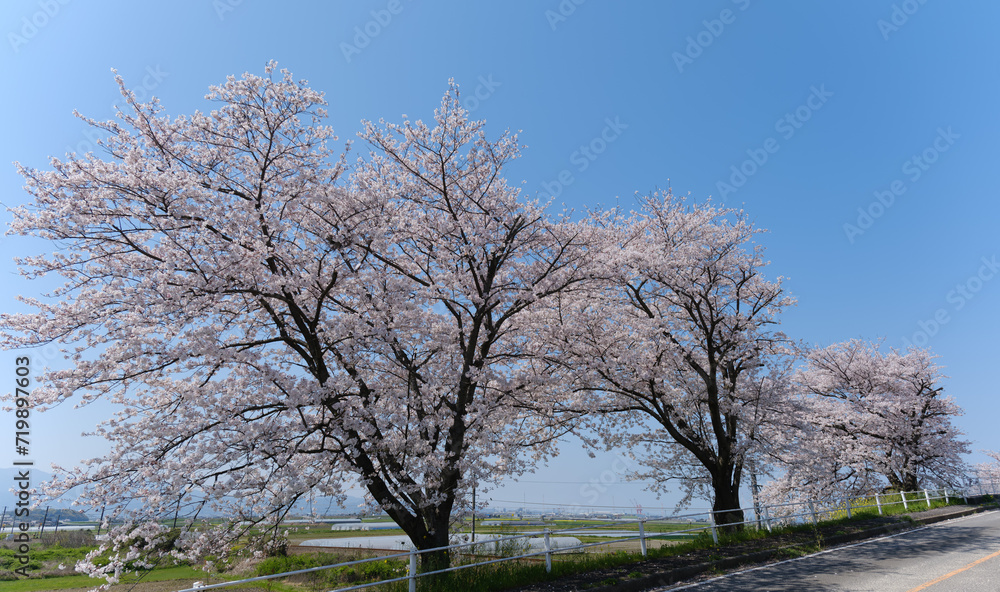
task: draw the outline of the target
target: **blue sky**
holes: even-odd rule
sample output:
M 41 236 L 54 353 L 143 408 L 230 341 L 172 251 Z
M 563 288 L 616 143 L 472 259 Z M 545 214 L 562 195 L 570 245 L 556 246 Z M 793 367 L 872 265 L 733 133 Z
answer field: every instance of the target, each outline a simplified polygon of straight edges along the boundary
M 995 433 L 1000 284 L 996 160 L 1000 153 L 1000 40 L 995 31 L 1000 5 L 987 1 L 854 0 L 824 3 L 711 0 L 704 2 L 610 2 L 562 0 L 487 2 L 380 0 L 350 2 L 266 2 L 246 0 L 180 0 L 169 2 L 6 1 L 0 9 L 0 67 L 8 90 L 0 95 L 0 200 L 11 207 L 26 200 L 12 161 L 43 168 L 47 156 L 91 148 L 86 125 L 72 115 L 74 109 L 97 119 L 109 118 L 119 97 L 110 68 L 115 68 L 136 91 L 157 96 L 173 116 L 205 108 L 207 86 L 247 71 L 260 74 L 270 58 L 327 94 L 331 123 L 343 140 L 354 138 L 362 119 L 429 118 L 452 77 L 459 84 L 467 104 L 495 136 L 510 127 L 528 147 L 507 173 L 526 193 L 577 208 L 631 203 L 634 194 L 663 188 L 744 208 L 764 229 L 771 276 L 783 276 L 799 304 L 784 315 L 783 328 L 791 337 L 822 345 L 857 337 L 931 346 L 950 377 L 945 386 L 967 412 L 958 422 L 976 448 L 1000 448 Z M 590 460 L 571 442 L 549 469 L 493 493 L 495 498 L 569 504 L 660 504 L 620 478 L 622 464 L 612 453 Z M 61 409 L 35 419 L 35 461 L 69 464 L 101 452 L 100 443 L 72 436 L 93 426 L 107 408 Z M 0 297 L 6 310 L 19 310 L 15 296 L 39 294 L 45 286 L 19 279 L 9 256 L 46 249 L 43 243 L 7 236 L 0 244 Z M 14 352 L 0 352 L 0 367 L 12 372 Z M 13 445 L 0 447 L 0 466 L 10 465 Z M 2 420 L 0 432 L 13 432 L 13 416 Z M 587 484 L 592 481 L 614 481 L 602 492 Z

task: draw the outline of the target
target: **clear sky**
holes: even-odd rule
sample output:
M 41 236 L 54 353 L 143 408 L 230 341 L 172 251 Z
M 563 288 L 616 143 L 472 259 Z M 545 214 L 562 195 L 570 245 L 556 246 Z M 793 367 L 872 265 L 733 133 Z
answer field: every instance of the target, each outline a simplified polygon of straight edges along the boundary
M 783 329 L 792 337 L 819 346 L 856 337 L 931 346 L 950 377 L 944 386 L 967 412 L 958 422 L 976 448 L 1000 448 L 996 432 L 1000 277 L 996 177 L 1000 170 L 1000 37 L 996 33 L 1000 4 L 989 1 L 910 0 L 635 2 L 552 0 L 487 2 L 386 0 L 335 2 L 224 0 L 124 1 L 6 0 L 0 8 L 0 67 L 7 90 L 0 94 L 0 200 L 10 207 L 27 199 L 11 161 L 44 168 L 47 156 L 93 149 L 87 126 L 72 111 L 106 120 L 120 100 L 110 68 L 115 68 L 138 93 L 157 96 L 172 116 L 208 108 L 203 98 L 209 85 L 246 71 L 260 74 L 270 58 L 327 94 L 331 122 L 342 140 L 354 138 L 362 119 L 429 118 L 453 77 L 469 106 L 495 136 L 505 129 L 523 130 L 524 156 L 507 171 L 529 196 L 549 197 L 574 208 L 632 202 L 633 195 L 663 188 L 744 208 L 764 229 L 771 277 L 782 275 L 799 304 L 784 316 Z M 571 441 L 550 468 L 491 494 L 496 499 L 543 503 L 660 506 L 651 495 L 621 480 L 623 465 L 612 453 L 591 460 Z M 109 411 L 99 406 L 92 409 L 60 409 L 37 418 L 32 428 L 35 461 L 70 465 L 102 451 L 100 441 L 76 437 Z M 46 244 L 7 236 L 2 242 L 0 296 L 4 310 L 20 310 L 16 295 L 36 295 L 49 286 L 20 279 L 9 257 L 46 249 Z M 9 466 L 13 458 L 13 414 L 0 416 L 0 466 Z M 15 352 L 0 352 L 0 374 L 13 375 Z M 601 491 L 587 484 L 594 480 L 612 482 Z

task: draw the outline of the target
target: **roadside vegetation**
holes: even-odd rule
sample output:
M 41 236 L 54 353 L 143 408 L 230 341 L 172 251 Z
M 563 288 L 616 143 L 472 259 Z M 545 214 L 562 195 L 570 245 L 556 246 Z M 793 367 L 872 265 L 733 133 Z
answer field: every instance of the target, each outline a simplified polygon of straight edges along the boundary
M 671 534 L 698 524 L 651 523 L 646 530 L 649 540 L 672 539 L 662 547 L 650 544 L 645 558 L 636 550 L 610 550 L 603 546 L 595 547 L 596 552 L 555 552 L 551 572 L 546 572 L 543 556 L 469 568 L 420 580 L 419 589 L 423 592 L 490 592 L 517 588 L 586 574 L 613 571 L 615 575 L 596 579 L 588 585 L 605 586 L 645 575 L 651 568 L 678 557 L 710 561 L 757 550 L 780 548 L 782 556 L 796 557 L 821 549 L 828 538 L 869 528 L 877 521 L 896 522 L 910 513 L 962 503 L 962 499 L 932 500 L 930 506 L 922 499 L 909 499 L 905 509 L 898 494 L 880 496 L 881 515 L 873 499 L 855 501 L 849 515 L 846 507 L 826 513 L 817 526 L 810 522 L 782 527 L 774 517 L 770 531 L 763 524 L 736 532 L 718 532 L 718 545 L 707 528 L 691 536 Z M 125 577 L 113 590 L 155 591 L 177 589 L 198 581 L 209 583 L 282 573 L 373 557 L 368 551 L 308 552 L 295 543 L 312 537 L 364 536 L 372 531 L 329 531 L 323 524 L 290 528 L 287 553 L 232 565 L 219 561 L 223 572 L 210 574 L 191 565 L 164 563 L 138 576 Z M 11 540 L 0 541 L 0 590 L 14 592 L 90 589 L 102 582 L 75 573 L 73 564 L 98 546 L 91 531 L 65 531 L 32 540 L 28 569 L 32 577 L 20 578 L 12 571 L 18 567 L 17 545 Z M 368 563 L 303 574 L 236 587 L 231 590 L 269 590 L 275 592 L 317 592 L 403 576 L 407 574 L 408 558 L 386 558 Z M 509 557 L 523 553 L 523 547 L 510 543 L 485 550 L 494 557 Z M 549 520 L 545 526 L 552 529 L 603 524 L 598 521 Z M 518 528 L 502 524 L 489 526 L 477 525 L 477 533 L 517 534 Z M 406 581 L 368 588 L 380 592 L 405 592 Z M 456 555 L 451 558 L 455 566 L 481 561 L 483 556 Z M 635 524 L 623 523 L 615 530 L 635 530 Z M 602 542 L 598 537 L 577 537 L 587 542 Z

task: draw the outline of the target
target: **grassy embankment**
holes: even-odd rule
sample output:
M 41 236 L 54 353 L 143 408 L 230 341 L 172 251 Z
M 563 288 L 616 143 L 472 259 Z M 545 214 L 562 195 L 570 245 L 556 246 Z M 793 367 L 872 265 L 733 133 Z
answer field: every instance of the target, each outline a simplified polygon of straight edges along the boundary
M 439 577 L 434 582 L 421 581 L 421 592 L 491 592 L 572 575 L 713 548 L 712 557 L 725 557 L 725 547 L 757 540 L 766 544 L 766 539 L 787 533 L 812 529 L 812 524 L 778 527 L 769 532 L 765 529 L 748 528 L 739 533 L 721 534 L 718 549 L 706 529 L 695 536 L 669 534 L 674 531 L 697 526 L 691 524 L 651 523 L 645 528 L 647 535 L 672 539 L 671 544 L 656 548 L 651 544 L 645 560 L 637 551 L 620 550 L 602 553 L 554 553 L 552 573 L 546 573 L 542 560 L 505 562 L 489 566 L 473 567 Z M 14 550 L 8 541 L 0 545 L 0 591 L 27 592 L 89 588 L 100 582 L 81 575 L 71 575 L 74 563 L 94 547 L 88 546 L 73 546 L 65 541 L 33 541 L 29 571 L 35 573 L 31 579 L 4 581 L 4 572 L 12 576 Z M 257 575 L 264 575 L 354 560 L 365 556 L 361 550 L 336 553 L 307 553 L 267 558 L 251 570 L 224 576 L 211 576 L 190 566 L 182 565 L 160 567 L 145 575 L 136 591 L 167 589 L 156 586 L 152 582 L 173 582 L 182 587 L 195 580 L 218 582 Z M 261 589 L 281 592 L 325 590 L 405 575 L 408 562 L 404 559 L 385 559 L 362 565 L 329 570 L 245 586 L 239 589 Z M 400 533 L 395 530 L 363 531 L 331 531 L 324 525 L 291 528 L 289 539 L 290 546 L 310 538 L 336 538 L 350 536 L 374 536 Z M 863 500 L 855 502 L 849 519 L 845 507 L 827 515 L 824 525 L 845 524 L 878 516 L 878 509 L 858 507 L 875 504 L 873 498 L 868 504 Z M 924 500 L 910 500 L 908 509 L 903 508 L 897 495 L 895 500 L 882 496 L 883 515 L 898 515 L 929 509 Z M 514 534 L 519 529 L 514 527 L 477 525 L 477 534 Z M 552 529 L 581 526 L 597 526 L 598 522 L 553 521 L 545 526 Z M 369 588 L 381 592 L 397 592 L 407 589 L 403 582 Z M 519 554 L 516 544 L 492 551 L 500 556 Z M 808 545 L 791 550 L 789 554 L 804 554 L 817 550 Z M 635 523 L 614 525 L 614 530 L 637 530 Z M 455 557 L 455 564 L 474 562 L 474 557 Z M 607 540 L 597 537 L 579 536 L 585 543 Z M 945 502 L 932 500 L 931 508 L 945 506 Z M 538 526 L 526 526 L 520 530 L 538 530 Z

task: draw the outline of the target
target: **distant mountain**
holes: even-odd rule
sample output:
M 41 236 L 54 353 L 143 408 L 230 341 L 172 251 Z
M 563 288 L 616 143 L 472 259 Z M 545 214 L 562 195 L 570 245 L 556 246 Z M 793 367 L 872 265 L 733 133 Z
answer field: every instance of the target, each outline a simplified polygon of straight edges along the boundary
M 321 516 L 326 515 L 357 515 L 362 509 L 367 507 L 363 498 L 352 496 L 348 496 L 342 505 L 338 505 L 332 497 L 318 497 L 313 500 L 311 504 L 308 500 L 301 501 L 293 507 L 293 513 L 304 515 L 308 515 L 314 513 Z
M 0 468 L 0 509 L 0 513 L 5 512 L 5 522 L 8 522 L 17 506 L 18 495 L 10 489 L 19 490 L 18 477 L 25 468 L 18 468 Z M 70 510 L 72 500 L 58 501 L 44 503 L 32 512 L 32 519 L 41 519 L 46 506 L 51 508 L 49 519 L 57 515 L 56 509 L 64 509 L 57 514 L 61 519 L 76 521 L 86 520 L 87 516 L 76 510 Z M 42 483 L 53 479 L 53 474 L 30 467 L 30 487 L 36 490 Z M 38 500 L 42 494 L 36 493 L 32 500 L 32 506 L 38 506 Z
M 9 512 L 14 506 L 18 498 L 16 494 L 11 491 L 12 488 L 17 490 L 19 486 L 16 481 L 18 474 L 26 468 L 0 468 L 0 507 L 7 506 Z M 53 478 L 53 474 L 30 467 L 26 467 L 30 470 L 30 487 L 36 490 L 40 484 Z M 68 501 L 65 505 L 69 505 Z
M 342 505 L 338 505 L 332 497 L 318 497 L 313 500 L 311 506 L 309 500 L 303 500 L 293 508 L 293 514 L 307 516 L 313 513 L 320 515 L 358 515 L 365 503 L 362 498 L 354 496 L 348 496 Z M 11 492 L 11 488 L 17 489 L 17 477 L 22 469 L 16 468 L 0 468 L 0 513 L 5 506 L 8 520 L 15 508 L 18 498 L 16 494 Z M 33 468 L 31 468 L 31 488 L 37 488 L 41 483 L 53 479 L 53 474 Z M 37 510 L 43 512 L 46 505 L 51 506 L 52 510 L 59 508 L 71 509 L 72 498 L 45 504 Z M 96 520 L 100 517 L 96 515 L 89 518 Z M 75 516 L 72 520 L 81 520 Z

